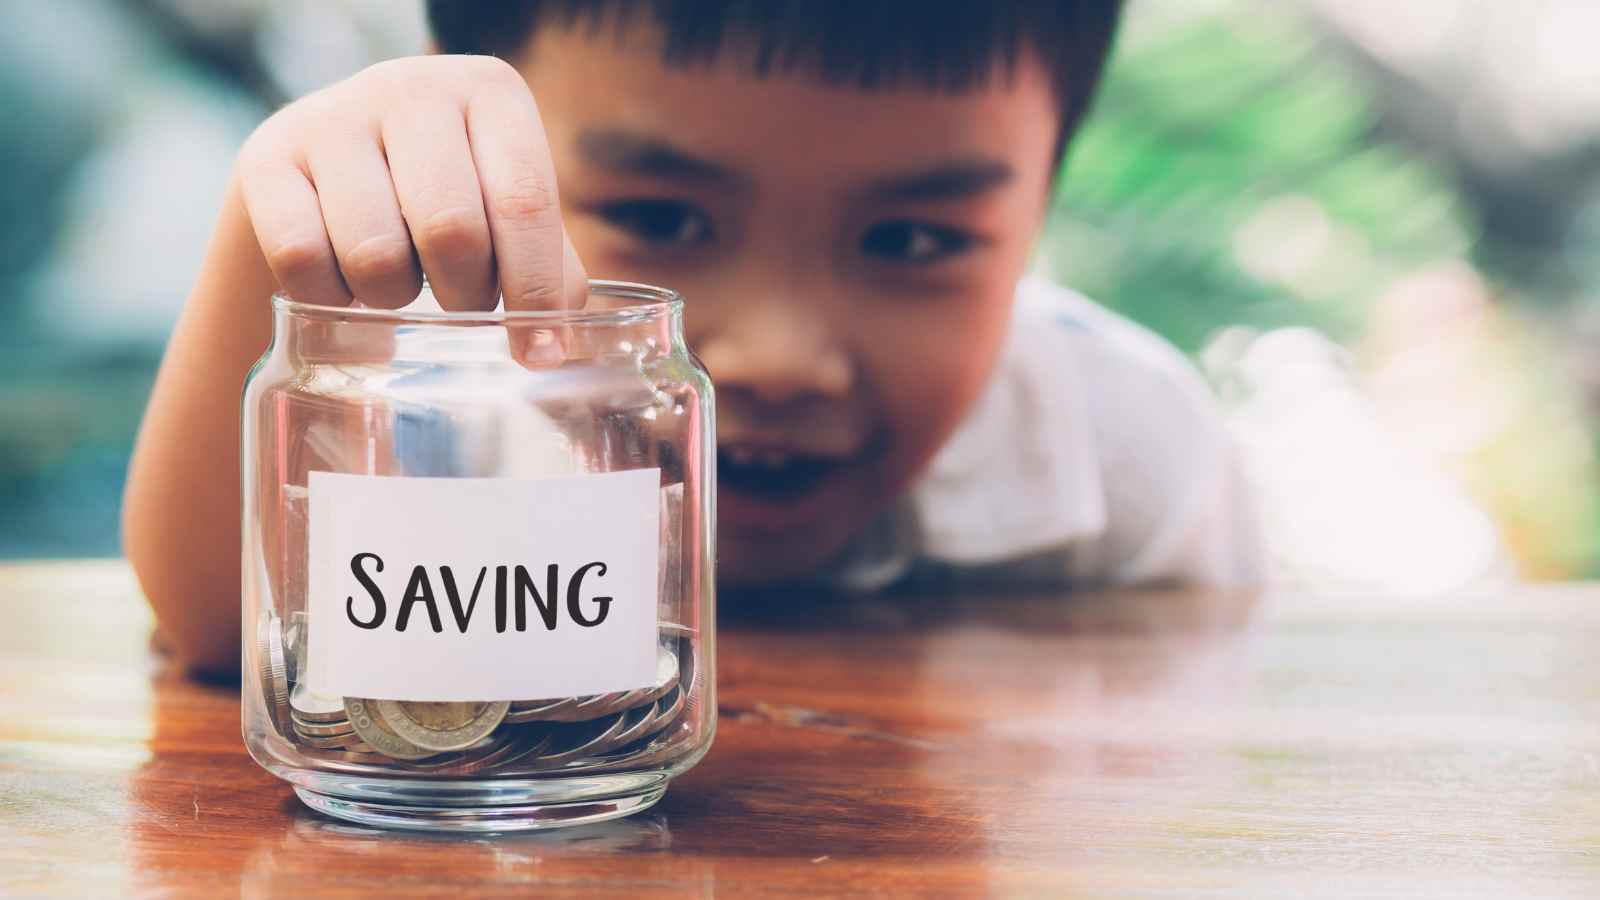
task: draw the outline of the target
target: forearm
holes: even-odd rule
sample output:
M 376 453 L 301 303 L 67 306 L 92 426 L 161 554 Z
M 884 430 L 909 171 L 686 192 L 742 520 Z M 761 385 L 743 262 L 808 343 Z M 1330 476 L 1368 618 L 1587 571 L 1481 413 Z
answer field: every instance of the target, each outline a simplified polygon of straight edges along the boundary
M 271 326 L 269 298 L 276 284 L 259 250 L 235 183 L 231 183 L 199 278 L 169 342 L 132 458 L 123 511 L 124 546 L 165 637 L 188 665 L 207 670 L 234 670 L 238 664 L 240 564 L 240 491 L 239 408 L 244 377 L 269 343 Z

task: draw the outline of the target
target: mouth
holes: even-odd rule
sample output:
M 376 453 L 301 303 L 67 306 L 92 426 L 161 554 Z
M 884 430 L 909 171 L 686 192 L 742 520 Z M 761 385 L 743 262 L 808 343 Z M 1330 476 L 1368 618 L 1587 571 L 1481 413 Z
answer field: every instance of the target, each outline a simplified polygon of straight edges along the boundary
M 718 450 L 718 486 L 766 502 L 794 501 L 813 492 L 847 465 L 846 459 L 735 445 Z

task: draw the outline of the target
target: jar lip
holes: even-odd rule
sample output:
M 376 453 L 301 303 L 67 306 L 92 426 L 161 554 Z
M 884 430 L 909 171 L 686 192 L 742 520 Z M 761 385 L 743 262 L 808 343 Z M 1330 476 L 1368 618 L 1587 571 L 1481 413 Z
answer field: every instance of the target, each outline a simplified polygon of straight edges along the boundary
M 484 311 L 449 311 L 322 306 L 297 301 L 280 292 L 274 294 L 271 301 L 274 309 L 297 318 L 403 324 L 486 325 L 522 322 L 605 324 L 624 324 L 649 320 L 681 309 L 684 301 L 679 293 L 671 289 L 640 283 L 614 280 L 590 279 L 589 294 L 623 299 L 631 302 L 603 309 L 508 310 L 501 308 Z M 431 290 L 424 281 L 423 292 Z

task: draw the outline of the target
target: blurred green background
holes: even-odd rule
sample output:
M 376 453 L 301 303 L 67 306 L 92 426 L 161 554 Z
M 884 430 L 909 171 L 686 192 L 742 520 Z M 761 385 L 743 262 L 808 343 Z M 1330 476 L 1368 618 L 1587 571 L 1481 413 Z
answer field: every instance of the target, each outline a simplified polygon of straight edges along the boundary
M 1589 333 L 1600 327 L 1600 162 L 1600 4 L 1579 0 L 1509 4 L 1492 0 L 1135 0 L 1098 108 L 1072 151 L 1037 267 L 1164 335 L 1195 357 L 1217 386 L 1257 479 L 1282 575 L 1307 585 L 1423 592 L 1514 577 L 1570 578 L 1600 575 L 1600 508 L 1595 459 L 1599 365 Z M 419 4 L 378 0 L 70 0 L 58 3 L 12 1 L 0 32 L 0 309 L 0 558 L 117 554 L 118 505 L 127 457 L 163 343 L 197 267 L 234 150 L 275 105 L 390 56 L 420 51 L 426 38 Z

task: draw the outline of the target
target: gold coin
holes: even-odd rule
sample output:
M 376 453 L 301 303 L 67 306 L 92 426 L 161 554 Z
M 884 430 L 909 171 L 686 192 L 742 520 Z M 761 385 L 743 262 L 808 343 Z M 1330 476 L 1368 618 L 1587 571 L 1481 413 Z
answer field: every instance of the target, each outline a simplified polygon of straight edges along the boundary
M 416 746 L 442 752 L 464 749 L 471 746 L 490 734 L 503 722 L 509 709 L 509 702 L 436 702 L 379 700 L 378 711 L 397 735 Z
M 345 697 L 344 702 L 348 717 L 356 734 L 376 751 L 392 759 L 405 760 L 417 760 L 436 755 L 435 751 L 417 746 L 397 734 L 378 709 L 379 702 L 360 698 Z

